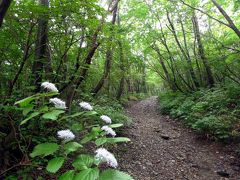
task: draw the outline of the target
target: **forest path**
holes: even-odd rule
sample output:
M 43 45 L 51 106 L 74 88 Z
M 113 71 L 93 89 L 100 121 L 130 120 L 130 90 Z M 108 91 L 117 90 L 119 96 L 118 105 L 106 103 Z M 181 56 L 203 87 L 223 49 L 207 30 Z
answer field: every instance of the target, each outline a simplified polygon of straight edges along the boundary
M 182 125 L 180 122 L 172 120 L 169 117 L 160 115 L 157 110 L 158 106 L 157 97 L 152 97 L 142 101 L 131 103 L 125 110 L 126 114 L 134 119 L 131 126 L 126 128 L 125 129 L 122 135 L 129 137 L 132 141 L 132 142 L 118 146 L 119 150 L 117 155 L 119 160 L 120 169 L 126 171 L 132 175 L 135 180 L 221 180 L 225 179 L 240 180 L 240 168 L 237 164 L 237 156 L 232 152 L 231 147 L 225 147 L 220 143 L 200 139 L 198 135 Z

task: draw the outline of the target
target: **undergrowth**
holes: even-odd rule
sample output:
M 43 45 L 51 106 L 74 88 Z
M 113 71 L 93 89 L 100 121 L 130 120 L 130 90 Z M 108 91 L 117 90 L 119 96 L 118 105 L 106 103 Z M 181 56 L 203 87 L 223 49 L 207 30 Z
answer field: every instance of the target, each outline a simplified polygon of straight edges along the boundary
M 235 139 L 239 138 L 240 126 L 240 87 L 233 85 L 229 85 L 224 87 L 217 87 L 210 89 L 202 89 L 198 91 L 191 93 L 186 94 L 169 92 L 160 94 L 159 98 L 160 100 L 160 110 L 162 114 L 166 114 L 171 116 L 172 118 L 181 119 L 189 126 L 199 132 L 217 139 L 225 140 L 230 139 Z
M 41 84 L 46 90 L 25 98 L 16 102 L 13 111 L 8 110 L 10 118 L 15 130 L 15 135 L 13 140 L 9 144 L 5 140 L 4 152 L 8 152 L 11 156 L 19 154 L 18 158 L 12 159 L 7 156 L 3 157 L 11 163 L 4 165 L 2 172 L 0 178 L 11 180 L 20 179 L 40 179 L 79 180 L 83 179 L 96 180 L 117 179 L 128 180 L 133 179 L 128 174 L 117 170 L 118 164 L 117 160 L 112 153 L 106 150 L 118 143 L 131 141 L 130 139 L 120 136 L 121 127 L 130 123 L 130 119 L 124 115 L 122 105 L 116 100 L 104 96 L 96 98 L 82 94 L 81 97 L 73 102 L 71 113 L 68 109 L 65 102 L 57 97 L 59 95 L 58 90 L 53 83 L 45 82 Z M 84 102 L 81 100 L 86 100 L 92 103 Z M 12 112 L 18 112 L 18 116 Z M 5 136 L 2 132 L 3 140 Z

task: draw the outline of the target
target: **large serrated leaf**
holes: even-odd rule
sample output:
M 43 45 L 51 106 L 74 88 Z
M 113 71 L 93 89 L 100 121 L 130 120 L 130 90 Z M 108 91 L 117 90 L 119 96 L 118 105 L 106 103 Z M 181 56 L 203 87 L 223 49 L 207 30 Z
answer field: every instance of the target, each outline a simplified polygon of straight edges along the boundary
M 58 150 L 59 149 L 59 145 L 55 143 L 43 143 L 41 144 L 40 144 L 34 147 L 33 151 L 30 155 L 31 157 L 42 156 L 46 156 L 52 154 Z
M 66 111 L 60 110 L 51 110 L 53 111 L 43 114 L 42 118 L 46 119 L 57 120 L 58 116 Z
M 68 171 L 61 175 L 58 179 L 59 180 L 73 180 L 74 176 L 74 170 L 69 170 L 71 171 Z
M 90 168 L 94 162 L 94 158 L 92 156 L 88 155 L 87 155 L 81 154 L 83 155 L 80 155 L 76 158 L 72 164 L 73 166 L 74 167 L 79 170 L 82 170 Z
M 108 170 L 103 171 L 100 175 L 99 180 L 133 180 L 133 178 L 129 175 L 127 173 L 116 170 L 110 169 Z
M 86 169 L 77 174 L 74 178 L 74 180 L 97 180 L 99 177 L 99 169 L 97 168 L 91 169 L 93 168 L 88 168 L 90 169 Z
M 26 123 L 31 119 L 39 115 L 41 113 L 37 112 L 33 112 L 33 113 L 28 116 L 30 117 L 28 117 L 22 121 L 21 121 L 20 125 L 22 125 Z
M 31 97 L 28 97 L 24 99 L 20 100 L 16 102 L 15 101 L 15 106 L 17 104 L 21 107 L 25 107 L 29 105 L 31 101 L 33 101 L 35 99 L 34 96 L 29 96 Z
M 65 153 L 68 154 L 71 152 L 77 151 L 79 148 L 84 147 L 82 145 L 76 142 L 70 142 L 64 145 L 64 147 Z
M 62 157 L 58 157 L 51 159 L 48 163 L 48 164 L 46 168 L 48 172 L 55 173 L 61 168 L 64 162 L 64 158 Z

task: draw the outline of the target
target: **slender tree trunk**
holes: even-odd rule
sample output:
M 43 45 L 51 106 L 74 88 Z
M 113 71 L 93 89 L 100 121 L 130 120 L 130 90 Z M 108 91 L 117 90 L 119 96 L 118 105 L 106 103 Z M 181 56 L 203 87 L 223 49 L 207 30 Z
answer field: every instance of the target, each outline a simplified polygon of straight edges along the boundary
M 222 14 L 228 22 L 229 23 L 226 23 L 218 19 L 217 19 L 209 14 L 200 9 L 197 8 L 192 6 L 189 4 L 188 4 L 182 0 L 180 0 L 183 4 L 189 7 L 202 13 L 206 15 L 210 18 L 220 23 L 221 24 L 226 26 L 232 29 L 240 39 L 240 32 L 239 30 L 233 22 L 232 20 L 219 4 L 215 1 L 217 0 L 211 0 L 213 3 L 218 9 Z
M 22 61 L 18 70 L 15 76 L 11 82 L 10 86 L 8 90 L 8 97 L 10 97 L 11 96 L 15 85 L 23 69 L 26 62 L 30 55 L 29 56 L 29 51 L 32 45 L 31 40 L 34 26 L 36 25 L 32 23 L 31 22 L 30 27 L 28 34 L 26 43 L 24 49 L 24 54 L 22 60 Z
M 70 84 L 68 87 L 70 88 L 70 92 L 68 93 L 68 97 L 66 103 L 67 107 L 69 107 L 69 111 L 71 111 L 71 104 L 76 92 L 76 91 L 79 87 L 83 80 L 86 78 L 88 70 L 91 64 L 92 60 L 93 57 L 96 51 L 100 44 L 97 39 L 98 37 L 98 35 L 102 28 L 104 22 L 103 19 L 94 33 L 92 37 L 92 43 L 89 49 L 87 56 L 85 57 L 84 64 L 81 69 L 81 72 L 79 76 L 73 81 L 73 85 Z
M 43 78 L 44 64 L 46 64 L 47 54 L 46 55 L 47 49 L 48 30 L 48 15 L 44 14 L 43 14 L 39 17 L 38 24 L 38 30 L 36 43 L 35 52 L 35 60 L 33 64 L 32 71 L 34 78 L 35 92 L 41 91 L 40 90 L 40 83 L 41 83 Z M 41 6 L 48 8 L 49 6 L 49 0 L 40 0 L 39 2 Z
M 101 89 L 103 87 L 104 83 L 108 77 L 110 72 L 112 60 L 113 53 L 112 46 L 113 34 L 114 26 L 116 22 L 118 7 L 118 2 L 120 1 L 117 1 L 114 5 L 114 9 L 112 9 L 112 27 L 110 29 L 110 33 L 112 34 L 109 39 L 109 44 L 107 48 L 106 57 L 105 66 L 103 75 L 100 80 L 95 87 L 91 92 L 94 95 L 98 93 Z
M 1 0 L 0 7 L 0 28 L 1 28 L 3 21 L 4 18 L 8 9 L 9 8 L 12 1 L 13 0 Z
M 119 57 L 120 63 L 120 68 L 122 77 L 121 78 L 119 86 L 117 93 L 116 99 L 117 97 L 118 101 L 121 97 L 124 91 L 125 74 L 125 67 L 124 60 L 123 47 L 121 41 L 118 41 L 120 53 L 120 59 Z
M 216 0 L 211 0 L 213 3 L 221 13 L 227 21 L 231 29 L 236 33 L 239 38 L 240 38 L 240 31 L 236 26 L 230 17 L 222 7 L 218 4 Z
M 188 66 L 188 70 L 193 81 L 194 86 L 197 88 L 199 87 L 199 83 L 198 82 L 194 71 L 192 65 L 190 56 L 188 52 L 185 52 L 185 51 L 180 42 L 177 36 L 175 28 L 173 23 L 171 19 L 170 18 L 168 11 L 167 13 L 167 18 L 170 25 L 171 29 L 170 29 L 173 34 L 175 40 L 180 50 L 187 62 Z M 180 26 L 182 27 L 182 31 L 183 31 L 185 37 L 185 31 L 183 27 L 184 26 Z
M 214 85 L 214 80 L 211 68 L 206 57 L 204 52 L 204 48 L 202 43 L 200 34 L 198 22 L 194 12 L 192 20 L 194 29 L 194 32 L 197 40 L 198 48 L 198 52 L 201 59 L 204 65 L 207 75 L 208 85 L 211 87 L 215 86 Z

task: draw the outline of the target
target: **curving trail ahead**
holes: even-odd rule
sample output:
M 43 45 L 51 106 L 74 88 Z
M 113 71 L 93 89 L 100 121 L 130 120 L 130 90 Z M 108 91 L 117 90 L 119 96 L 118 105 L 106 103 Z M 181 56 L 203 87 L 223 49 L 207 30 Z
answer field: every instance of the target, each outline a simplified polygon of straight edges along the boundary
M 133 118 L 133 124 L 129 127 L 125 129 L 122 135 L 129 137 L 133 142 L 117 147 L 120 148 L 117 155 L 121 169 L 128 172 L 133 176 L 135 180 L 222 180 L 227 179 L 236 180 L 240 180 L 240 166 L 238 159 L 229 146 L 225 148 L 222 144 L 201 139 L 193 132 L 189 129 L 185 127 L 179 122 L 172 120 L 165 116 L 160 115 L 157 110 L 158 104 L 157 97 L 152 97 L 139 102 L 135 102 L 129 105 L 125 111 L 127 115 Z

